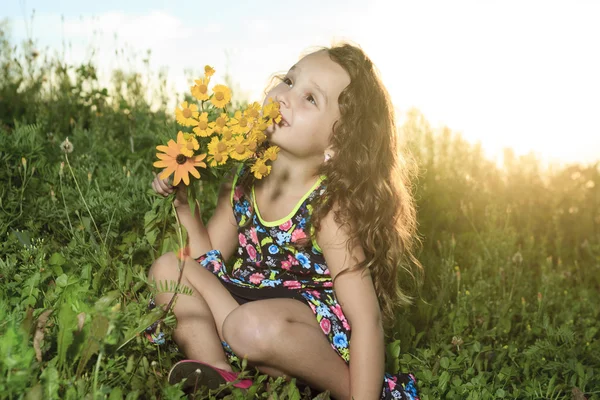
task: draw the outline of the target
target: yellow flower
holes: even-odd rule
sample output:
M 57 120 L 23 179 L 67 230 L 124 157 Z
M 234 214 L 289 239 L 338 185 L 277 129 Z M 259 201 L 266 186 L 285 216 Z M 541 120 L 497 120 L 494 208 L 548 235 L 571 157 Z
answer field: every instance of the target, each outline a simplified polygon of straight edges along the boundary
M 215 72 L 215 71 L 211 66 L 207 65 L 205 65 L 204 69 L 205 73 L 205 77 L 211 77 Z
M 225 113 L 221 113 L 221 114 L 215 121 L 210 123 L 209 125 L 211 129 L 218 133 L 222 133 L 224 128 L 226 127 L 229 119 L 228 115 Z
M 278 102 L 273 101 L 273 99 L 269 98 L 267 103 L 263 109 L 263 117 L 268 121 L 266 121 L 269 125 L 274 122 L 277 123 L 281 122 L 282 117 L 280 113 L 280 106 Z
M 211 136 L 214 130 L 210 127 L 210 125 L 208 121 L 208 113 L 204 112 L 198 118 L 196 127 L 192 128 L 195 134 L 201 137 L 207 137 Z
M 224 126 L 226 127 L 223 127 L 221 133 L 224 140 L 230 141 L 233 137 L 233 131 L 228 126 Z
M 259 118 L 260 114 L 261 108 L 260 104 L 258 102 L 254 102 L 248 106 L 244 112 L 244 115 L 254 122 L 255 120 Z
M 270 146 L 265 152 L 263 156 L 265 160 L 275 161 L 277 158 L 278 153 L 280 149 L 278 146 Z
M 224 108 L 228 104 L 231 99 L 231 90 L 227 86 L 221 85 L 215 85 L 213 88 L 213 95 L 210 101 L 211 101 L 214 106 L 218 108 Z
M 217 165 L 222 165 L 228 160 L 229 156 L 228 157 L 229 146 L 227 142 L 223 140 L 221 140 L 217 137 L 213 137 L 211 141 L 208 145 L 208 154 L 209 156 L 207 160 L 210 162 L 210 166 L 213 167 Z
M 244 161 L 254 153 L 249 149 L 248 145 L 248 141 L 242 136 L 235 136 L 230 144 L 230 149 L 229 156 L 235 160 Z
M 155 155 L 160 159 L 152 164 L 156 167 L 164 169 L 159 176 L 160 179 L 165 179 L 174 173 L 174 178 L 173 185 L 176 186 L 183 180 L 185 185 L 190 185 L 189 174 L 199 179 L 201 174 L 197 171 L 196 167 L 206 168 L 206 164 L 202 160 L 206 157 L 206 153 L 192 157 L 185 156 L 182 152 L 182 147 L 186 144 L 183 133 L 179 131 L 176 142 L 170 139 L 166 146 L 160 145 L 156 147 L 160 152 Z
M 194 150 L 198 150 L 199 148 L 199 144 L 194 135 L 188 133 L 184 133 L 180 131 L 179 131 L 178 135 L 183 133 L 184 140 L 184 144 L 182 145 L 181 152 L 183 154 L 187 157 L 192 157 L 194 154 Z
M 194 118 L 197 118 L 199 113 L 198 108 L 196 104 L 189 104 L 185 101 L 178 107 L 177 107 L 175 111 L 177 122 L 185 126 L 192 126 L 196 124 Z
M 209 98 L 208 90 L 209 78 L 202 78 L 198 80 L 195 80 L 195 85 L 191 87 L 191 92 L 192 94 L 197 100 L 202 101 L 208 100 Z
M 230 119 L 230 123 L 229 125 L 232 129 L 234 134 L 246 134 L 250 130 L 251 124 L 250 120 L 239 110 L 235 112 L 234 117 Z
M 251 171 L 254 175 L 256 179 L 261 179 L 265 176 L 269 174 L 271 170 L 271 166 L 266 165 L 264 160 L 262 159 L 257 159 L 255 163 L 251 166 Z
M 256 141 L 257 145 L 259 145 L 263 143 L 266 139 L 267 138 L 263 130 L 261 130 L 255 127 L 251 132 L 249 136 L 252 140 Z

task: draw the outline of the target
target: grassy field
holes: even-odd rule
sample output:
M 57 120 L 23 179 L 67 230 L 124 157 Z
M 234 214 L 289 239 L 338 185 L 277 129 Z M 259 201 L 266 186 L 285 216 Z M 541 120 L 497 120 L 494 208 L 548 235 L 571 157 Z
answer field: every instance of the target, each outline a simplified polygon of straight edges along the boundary
M 154 146 L 176 132 L 171 110 L 166 110 L 166 84 L 156 75 L 159 89 L 152 95 L 157 107 L 149 107 L 145 82 L 136 72 L 115 71 L 110 85 L 100 85 L 93 64 L 70 66 L 34 50 L 33 42 L 14 47 L 0 24 L 0 320 L 0 398 L 122 399 L 180 398 L 183 394 L 178 387 L 166 383 L 166 373 L 182 355 L 149 343 L 141 332 L 158 317 L 146 309 L 150 294 L 145 276 L 153 260 L 165 251 L 176 249 L 175 220 L 165 202 L 153 195 L 150 186 Z M 401 130 L 421 170 L 415 185 L 423 246 L 418 256 L 425 268 L 425 282 L 416 296 L 415 306 L 398 313 L 397 324 L 389 339 L 387 369 L 413 372 L 418 379 L 423 399 L 600 399 L 600 163 L 545 168 L 533 157 L 517 157 L 507 150 L 502 167 L 484 157 L 482 150 L 449 130 L 433 133 L 424 116 L 414 109 Z M 274 398 L 305 399 L 293 382 L 272 381 Z M 209 216 L 215 202 L 213 182 L 205 185 L 202 208 Z M 265 376 L 259 377 L 250 394 L 266 399 Z M 68 136 L 75 149 L 66 156 L 59 145 Z M 234 391 L 230 398 L 244 398 Z

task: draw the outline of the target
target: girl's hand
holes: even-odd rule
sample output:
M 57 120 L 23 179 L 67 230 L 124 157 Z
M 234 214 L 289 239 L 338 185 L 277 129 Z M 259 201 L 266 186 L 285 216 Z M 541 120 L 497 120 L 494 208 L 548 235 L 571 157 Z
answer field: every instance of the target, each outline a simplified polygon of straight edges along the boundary
M 153 170 L 154 179 L 152 183 L 153 190 L 157 193 L 165 197 L 169 196 L 174 191 L 176 192 L 176 196 L 174 201 L 174 205 L 176 208 L 180 206 L 188 204 L 187 189 L 185 185 L 181 183 L 176 187 L 172 186 L 170 178 L 164 179 L 160 179 Z

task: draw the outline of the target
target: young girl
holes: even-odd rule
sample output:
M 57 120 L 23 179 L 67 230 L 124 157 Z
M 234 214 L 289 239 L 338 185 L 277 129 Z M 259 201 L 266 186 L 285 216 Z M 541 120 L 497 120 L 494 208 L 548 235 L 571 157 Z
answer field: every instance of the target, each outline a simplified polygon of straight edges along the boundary
M 153 190 L 166 196 L 176 191 L 175 207 L 188 233 L 191 257 L 185 260 L 182 283 L 193 290 L 193 296 L 179 295 L 174 310 L 178 323 L 172 337 L 190 360 L 177 363 L 169 375 L 170 383 L 187 378 L 187 384 L 213 388 L 226 381 L 237 380 L 228 362 L 238 355 L 268 375 L 295 377 L 318 390 L 328 390 L 335 399 L 372 399 L 381 398 L 418 399 L 414 375 L 384 373 L 384 326 L 393 322 L 395 307 L 410 304 L 410 298 L 399 289 L 400 271 L 414 277 L 411 266 L 420 267 L 412 252 L 416 226 L 415 210 L 406 171 L 402 166 L 392 103 L 369 58 L 359 48 L 346 44 L 313 52 L 298 61 L 267 95 L 280 103 L 282 122 L 267 129 L 269 143 L 281 148 L 270 175 L 256 182 L 247 168 L 240 168 L 229 182 L 222 186 L 214 214 L 205 227 L 198 212 L 192 216 L 184 195 L 165 180 L 154 178 Z M 149 275 L 155 281 L 176 281 L 179 274 L 176 255 L 167 253 L 155 261 Z M 156 304 L 168 304 L 172 293 L 157 293 Z M 235 383 L 239 387 L 249 387 L 251 383 L 247 380 Z

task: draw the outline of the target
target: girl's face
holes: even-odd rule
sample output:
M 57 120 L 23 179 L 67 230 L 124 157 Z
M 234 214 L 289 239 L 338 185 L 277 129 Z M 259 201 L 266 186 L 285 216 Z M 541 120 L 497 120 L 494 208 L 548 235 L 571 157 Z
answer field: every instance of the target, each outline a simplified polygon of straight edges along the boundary
M 280 103 L 280 111 L 283 118 L 280 124 L 271 126 L 267 131 L 270 143 L 297 157 L 322 157 L 329 144 L 329 139 L 334 123 L 340 116 L 338 98 L 342 91 L 350 82 L 350 78 L 346 71 L 331 59 L 325 50 L 308 55 L 291 68 L 281 82 L 268 93 L 265 102 L 270 97 Z

